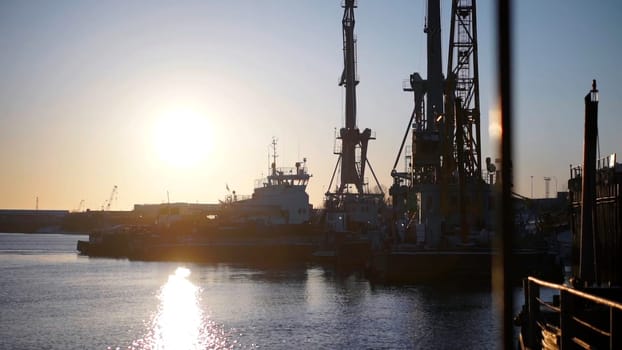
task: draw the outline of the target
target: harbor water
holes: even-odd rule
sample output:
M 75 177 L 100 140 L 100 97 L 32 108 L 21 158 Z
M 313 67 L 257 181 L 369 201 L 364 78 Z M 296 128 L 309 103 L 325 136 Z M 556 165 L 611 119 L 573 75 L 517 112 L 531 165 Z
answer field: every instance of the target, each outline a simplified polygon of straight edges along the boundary
M 254 349 L 287 349 L 298 348 L 321 349 L 496 349 L 501 326 L 493 310 L 493 300 L 489 287 L 467 287 L 450 283 L 442 286 L 392 286 L 374 285 L 361 275 L 336 273 L 333 269 L 314 266 L 297 267 L 249 267 L 227 264 L 205 265 L 130 261 L 77 256 L 75 249 L 77 240 L 86 236 L 47 234 L 0 234 L 0 349 Z

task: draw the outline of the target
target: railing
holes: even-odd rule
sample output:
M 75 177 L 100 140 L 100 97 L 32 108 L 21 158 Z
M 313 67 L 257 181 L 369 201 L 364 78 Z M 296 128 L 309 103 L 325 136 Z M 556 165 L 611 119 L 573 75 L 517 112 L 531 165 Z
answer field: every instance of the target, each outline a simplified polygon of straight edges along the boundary
M 227 194 L 225 198 L 225 203 L 231 203 L 240 201 L 247 200 L 252 198 L 252 195 L 234 194 Z
M 529 276 L 524 282 L 525 305 L 523 307 L 523 313 L 521 335 L 523 347 L 531 349 L 553 348 L 564 349 L 574 349 L 578 348 L 589 349 L 595 348 L 602 349 L 622 349 L 622 304 L 617 302 L 562 285 L 542 281 Z M 560 293 L 551 303 L 540 298 L 541 288 L 546 288 Z M 605 288 L 601 290 L 616 291 L 620 295 L 620 289 L 609 289 Z
M 582 175 L 582 166 L 572 166 L 571 164 L 570 169 L 570 179 L 580 178 Z
M 608 168 L 615 168 L 617 163 L 617 153 L 610 154 L 611 155 L 597 159 L 596 169 L 598 170 Z M 582 176 L 582 166 L 580 165 L 574 166 L 570 165 L 570 179 L 576 178 Z
M 616 158 L 617 158 L 615 153 L 597 160 L 597 169 L 610 168 L 614 168 L 616 163 Z

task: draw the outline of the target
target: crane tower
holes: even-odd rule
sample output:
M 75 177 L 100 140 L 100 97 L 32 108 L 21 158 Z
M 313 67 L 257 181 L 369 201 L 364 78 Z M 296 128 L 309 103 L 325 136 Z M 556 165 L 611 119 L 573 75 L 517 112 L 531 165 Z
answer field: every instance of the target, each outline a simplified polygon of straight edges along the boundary
M 106 202 L 105 200 L 105 209 L 106 211 L 110 211 L 112 204 L 113 201 L 117 199 L 118 187 L 117 185 L 114 185 L 109 198 Z
M 443 78 L 441 46 L 440 0 L 428 0 L 425 29 L 427 40 L 427 78 L 423 79 L 420 73 L 413 73 L 404 89 L 414 94 L 414 109 L 392 170 L 393 184 L 390 190 L 394 212 L 393 233 L 404 239 L 417 227 L 423 233 L 425 244 L 432 247 L 438 247 L 447 242 L 450 236 L 456 236 L 465 242 L 469 233 L 487 225 L 488 220 L 485 208 L 489 207 L 489 188 L 482 178 L 480 147 L 480 125 L 476 14 L 475 0 L 452 0 L 452 7 L 450 40 L 449 44 L 447 78 Z M 410 154 L 404 153 L 409 162 L 405 171 L 399 173 L 396 169 L 410 131 L 412 140 Z
M 342 5 L 344 9 L 342 21 L 344 70 L 341 75 L 339 85 L 345 87 L 345 126 L 340 129 L 337 139 L 341 141 L 341 148 L 334 153 L 339 155 L 326 195 L 325 207 L 333 213 L 339 212 L 338 216 L 342 222 L 357 225 L 371 221 L 368 214 L 362 215 L 363 212 L 377 214 L 373 208 L 384 195 L 367 157 L 368 141 L 375 139 L 370 128 L 366 128 L 361 132 L 357 126 L 356 115 L 356 87 L 358 83 L 356 63 L 356 39 L 354 34 L 355 20 L 354 11 L 358 3 L 354 0 L 345 0 Z M 380 193 L 371 193 L 366 182 L 365 173 L 367 167 L 371 171 Z M 340 169 L 340 182 L 331 193 L 335 176 Z M 333 227 L 337 232 L 346 226 L 339 228 Z

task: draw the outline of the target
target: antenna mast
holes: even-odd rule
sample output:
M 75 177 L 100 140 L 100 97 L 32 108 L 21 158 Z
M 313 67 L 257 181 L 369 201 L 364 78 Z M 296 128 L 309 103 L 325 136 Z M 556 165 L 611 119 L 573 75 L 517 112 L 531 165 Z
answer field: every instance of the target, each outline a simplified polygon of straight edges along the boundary
M 276 150 L 277 142 L 278 140 L 274 137 L 273 136 L 271 144 L 272 148 L 272 156 L 271 173 L 272 175 L 276 175 L 276 160 L 278 156 Z

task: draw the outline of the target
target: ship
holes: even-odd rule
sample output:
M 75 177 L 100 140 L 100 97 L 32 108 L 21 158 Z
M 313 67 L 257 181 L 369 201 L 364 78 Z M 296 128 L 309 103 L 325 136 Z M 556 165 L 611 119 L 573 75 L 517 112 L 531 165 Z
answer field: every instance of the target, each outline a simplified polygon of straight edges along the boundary
M 583 162 L 581 166 L 570 166 L 571 175 L 568 181 L 569 195 L 569 224 L 572 235 L 572 247 L 571 266 L 563 284 L 530 276 L 523 281 L 524 303 L 521 311 L 514 319 L 516 326 L 520 327 L 518 343 L 520 349 L 622 349 L 622 238 L 622 164 L 618 163 L 616 153 L 597 160 L 598 138 L 598 90 L 593 80 L 592 88 L 585 98 L 585 123 L 583 149 Z
M 208 211 L 200 211 L 191 215 L 163 215 L 155 224 L 148 226 L 119 226 L 108 230 L 91 233 L 89 242 L 78 242 L 78 249 L 81 253 L 92 256 L 126 257 L 132 260 L 163 261 L 167 260 L 201 262 L 279 262 L 304 263 L 310 260 L 313 252 L 317 250 L 321 233 L 312 220 L 315 214 L 305 189 L 311 177 L 308 171 L 305 158 L 290 168 L 277 167 L 276 139 L 272 139 L 272 161 L 268 175 L 255 183 L 253 194 L 249 196 L 239 195 L 233 190 L 219 204 Z

